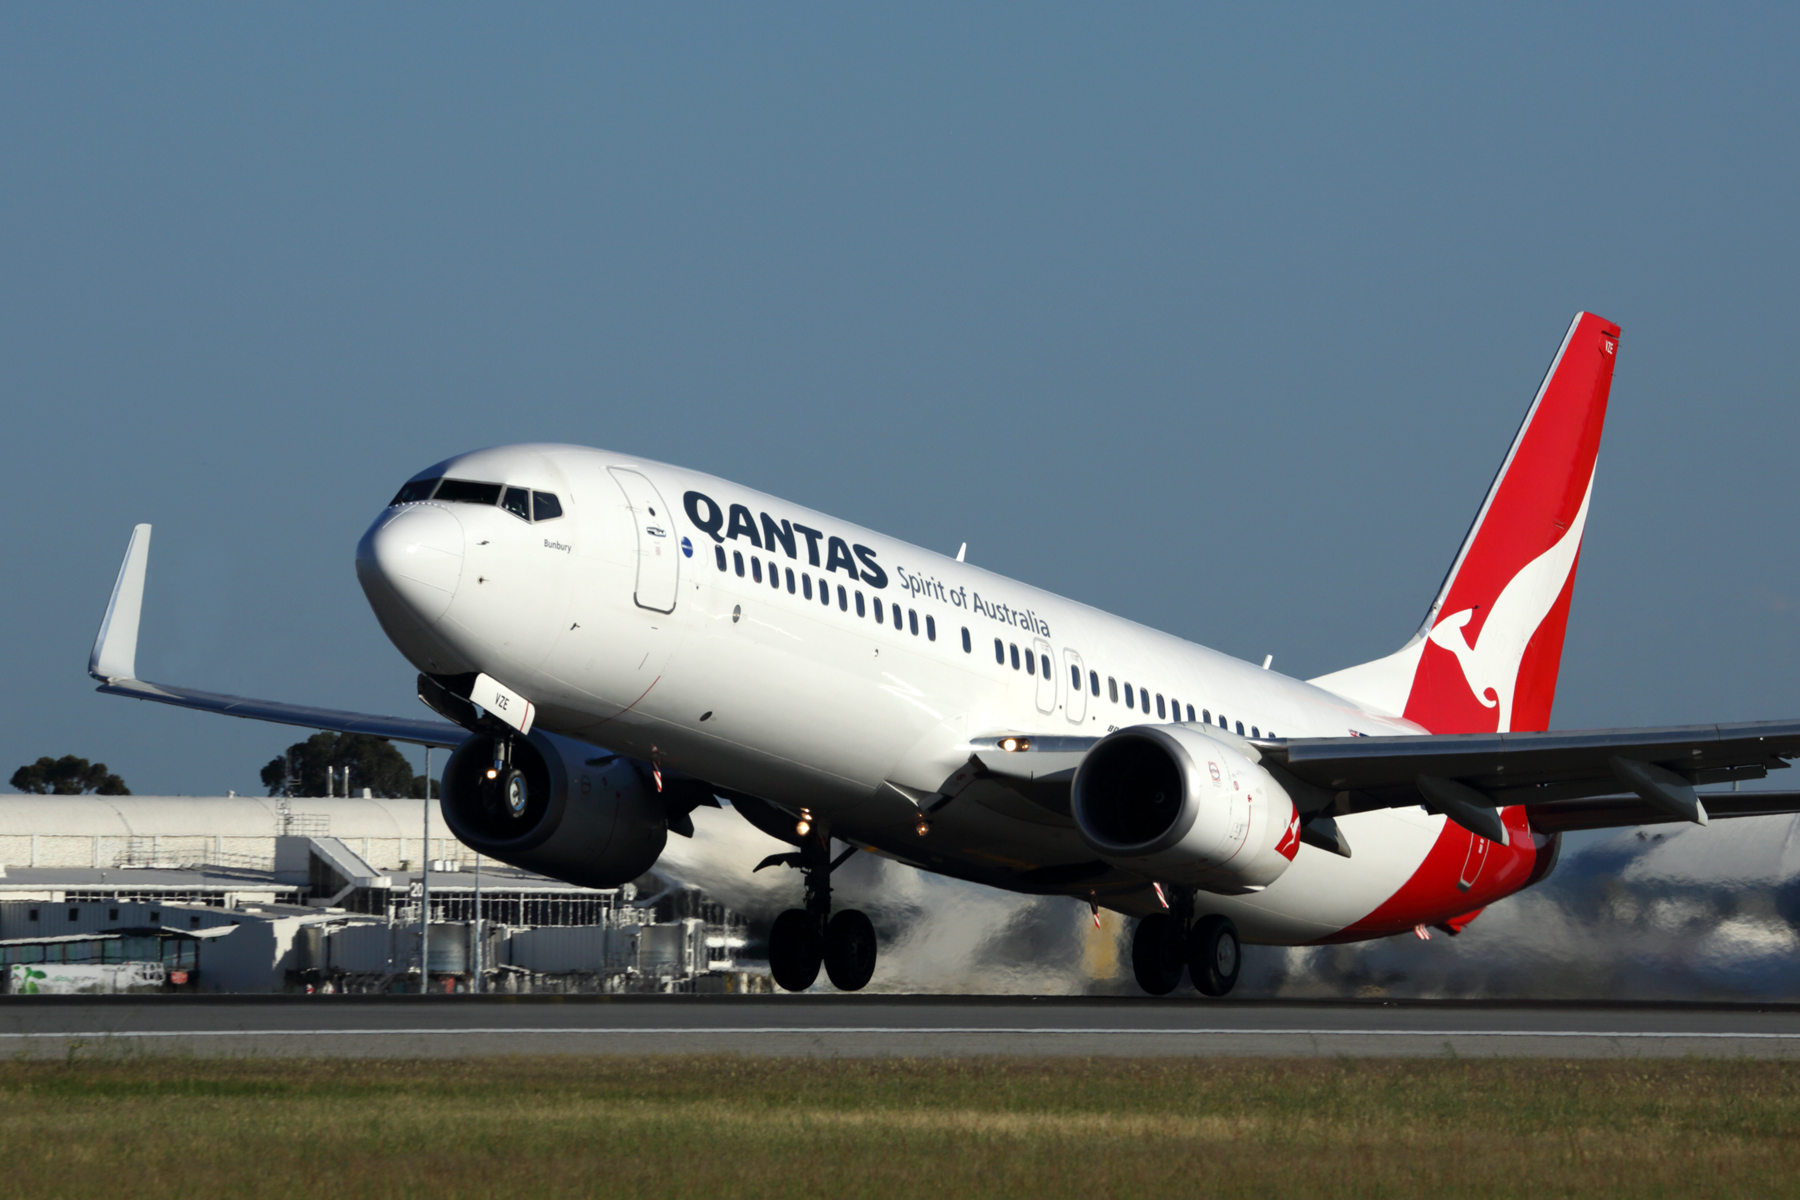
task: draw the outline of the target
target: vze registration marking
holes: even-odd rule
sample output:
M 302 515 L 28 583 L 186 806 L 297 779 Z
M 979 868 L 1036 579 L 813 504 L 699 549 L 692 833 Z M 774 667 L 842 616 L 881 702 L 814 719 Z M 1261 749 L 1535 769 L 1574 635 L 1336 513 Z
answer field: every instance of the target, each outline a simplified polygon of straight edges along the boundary
M 471 702 L 523 734 L 529 734 L 535 715 L 535 707 L 527 700 L 484 673 L 478 675 L 469 697 Z

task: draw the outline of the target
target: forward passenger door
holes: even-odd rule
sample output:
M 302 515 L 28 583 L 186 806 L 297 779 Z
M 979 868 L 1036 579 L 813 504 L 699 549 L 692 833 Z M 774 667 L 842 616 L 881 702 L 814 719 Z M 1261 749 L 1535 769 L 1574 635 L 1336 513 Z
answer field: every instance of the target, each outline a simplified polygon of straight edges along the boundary
M 654 485 L 640 471 L 612 466 L 609 470 L 623 491 L 634 523 L 638 555 L 634 600 L 639 607 L 662 613 L 671 613 L 676 604 L 680 555 L 677 548 L 672 516 Z

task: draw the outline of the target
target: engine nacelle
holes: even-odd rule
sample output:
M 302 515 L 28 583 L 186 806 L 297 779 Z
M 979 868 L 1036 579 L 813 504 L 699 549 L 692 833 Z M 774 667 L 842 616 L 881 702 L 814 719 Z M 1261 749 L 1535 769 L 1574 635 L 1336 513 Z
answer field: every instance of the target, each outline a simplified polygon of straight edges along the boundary
M 1194 726 L 1146 725 L 1122 729 L 1098 741 L 1084 758 L 1073 782 L 1071 805 L 1079 833 L 1100 858 L 1116 866 L 1142 873 L 1153 880 L 1227 893 L 1257 890 L 1281 876 L 1293 859 L 1299 846 L 1299 822 L 1295 806 L 1283 787 L 1242 748 Z
M 472 849 L 517 867 L 585 887 L 614 887 L 641 876 L 659 859 L 667 838 L 667 813 L 658 795 L 629 758 L 605 756 L 594 747 L 536 730 L 527 738 L 514 738 L 510 766 L 522 776 L 514 790 L 507 791 L 507 771 L 488 779 L 495 760 L 495 738 L 484 734 L 473 735 L 455 751 L 444 771 L 442 812 L 454 835 Z

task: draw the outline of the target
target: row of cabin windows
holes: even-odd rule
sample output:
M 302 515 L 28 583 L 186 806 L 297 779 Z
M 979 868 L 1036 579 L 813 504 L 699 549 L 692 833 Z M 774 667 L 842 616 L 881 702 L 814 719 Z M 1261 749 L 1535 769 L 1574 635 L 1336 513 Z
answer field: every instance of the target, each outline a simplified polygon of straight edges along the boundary
M 811 601 L 815 594 L 814 580 L 809 574 L 782 567 L 772 560 L 766 566 L 759 557 L 733 550 L 728 558 L 724 546 L 715 546 L 715 561 L 720 572 L 731 571 L 739 578 L 747 577 L 757 584 L 767 581 L 773 590 L 781 590 L 785 575 L 785 591 Z M 849 589 L 840 584 L 835 587 L 837 607 L 847 612 L 853 607 L 857 617 L 868 617 L 871 607 L 875 622 L 886 624 L 890 616 L 895 629 L 908 631 L 916 637 L 921 631 L 920 613 L 897 604 L 885 605 L 880 597 L 866 599 L 862 591 Z M 829 606 L 833 599 L 831 582 L 822 576 L 817 582 L 817 597 L 823 605 Z M 935 617 L 927 613 L 922 621 L 927 640 L 936 641 Z
M 993 641 L 997 664 L 1005 665 L 1010 657 L 1011 667 L 1016 670 L 1021 669 L 1021 657 L 1025 673 L 1036 676 L 1041 673 L 1044 679 L 1052 679 L 1052 668 L 1050 655 L 1037 655 L 1029 647 L 1022 652 L 1017 645 L 1004 643 L 1003 639 L 997 638 Z M 967 630 L 965 630 L 965 651 L 969 648 Z
M 1047 680 L 1053 678 L 1052 658 L 997 638 L 993 640 L 996 662 Z M 733 549 L 728 560 L 724 546 L 715 546 L 715 562 L 721 572 L 729 570 L 741 578 L 748 577 L 758 584 L 765 582 L 765 567 L 760 558 Z M 767 566 L 766 579 L 773 589 L 782 589 L 784 577 L 786 591 L 810 601 L 814 596 L 814 582 L 809 574 L 782 567 L 772 561 Z M 918 612 L 895 605 L 885 606 L 896 629 L 909 629 L 915 637 L 921 631 Z M 857 616 L 864 617 L 869 613 L 863 592 L 835 585 L 839 610 L 848 611 L 853 603 Z M 1128 683 L 1123 684 L 1125 707 L 1142 710 L 1147 717 L 1153 705 L 1151 692 Z M 1177 699 L 1154 695 L 1154 707 L 1158 720 L 1182 721 L 1182 705 Z M 1186 705 L 1186 722 L 1213 723 L 1212 713 Z M 817 589 L 819 601 L 828 607 L 832 601 L 832 583 L 821 577 Z M 1107 678 L 1108 695 L 1114 704 L 1120 701 L 1120 685 L 1114 677 Z M 923 621 L 928 640 L 936 641 L 935 618 L 928 613 Z M 872 598 L 874 620 L 885 624 L 883 600 Z M 968 627 L 960 629 L 963 652 L 972 653 L 972 638 Z M 1071 664 L 1071 686 L 1078 691 L 1082 685 L 1080 667 Z M 1090 670 L 1089 685 L 1093 696 L 1100 696 L 1100 676 Z M 1223 712 L 1216 718 L 1220 728 L 1232 728 Z M 1260 729 L 1251 725 L 1247 736 L 1262 737 Z M 1235 729 L 1240 736 L 1247 734 L 1243 722 L 1238 721 Z
M 394 506 L 434 499 L 440 502 L 457 502 L 500 507 L 527 522 L 539 522 L 558 518 L 563 515 L 559 500 L 554 494 L 498 484 L 442 478 L 411 481 L 403 485 L 389 505 Z
M 1040 675 L 1047 680 L 1053 677 L 1050 655 L 1038 655 L 1028 648 L 1022 652 L 1018 646 L 996 637 L 994 644 L 996 663 L 1004 666 L 1010 661 L 1013 670 L 1022 668 L 1027 674 Z M 1140 709 L 1148 716 L 1153 705 L 1158 719 L 1181 722 L 1183 706 L 1179 700 L 1156 693 L 1153 702 L 1151 692 L 1128 683 L 1123 684 L 1125 705 L 1129 709 Z M 1197 713 L 1194 705 L 1188 704 L 1185 709 L 1187 723 L 1201 722 L 1211 724 L 1214 716 L 1203 708 Z M 1120 702 L 1120 685 L 1116 678 L 1107 677 L 1107 690 L 1112 703 Z M 1081 667 L 1070 664 L 1070 685 L 1076 692 L 1082 689 Z M 1088 685 L 1094 697 L 1101 695 L 1100 677 L 1094 670 L 1088 673 Z M 971 638 L 967 627 L 961 631 L 964 651 L 971 652 Z M 1221 728 L 1232 728 L 1222 712 L 1216 720 Z M 1251 726 L 1247 736 L 1262 737 L 1259 727 Z M 1245 725 L 1240 720 L 1235 727 L 1240 736 L 1246 735 Z M 1271 730 L 1268 736 L 1276 737 Z

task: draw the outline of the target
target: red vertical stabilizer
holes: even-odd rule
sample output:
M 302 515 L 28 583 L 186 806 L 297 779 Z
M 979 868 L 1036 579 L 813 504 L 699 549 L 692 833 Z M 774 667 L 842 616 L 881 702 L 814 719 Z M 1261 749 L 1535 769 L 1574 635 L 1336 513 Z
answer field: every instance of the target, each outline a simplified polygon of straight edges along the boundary
M 1619 327 L 1590 313 L 1575 317 L 1419 633 L 1397 654 L 1312 681 L 1381 712 L 1402 716 L 1437 734 L 1547 729 L 1618 344 Z

